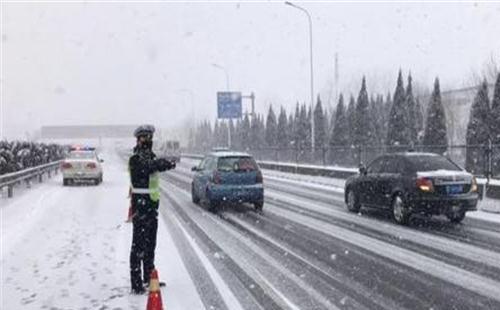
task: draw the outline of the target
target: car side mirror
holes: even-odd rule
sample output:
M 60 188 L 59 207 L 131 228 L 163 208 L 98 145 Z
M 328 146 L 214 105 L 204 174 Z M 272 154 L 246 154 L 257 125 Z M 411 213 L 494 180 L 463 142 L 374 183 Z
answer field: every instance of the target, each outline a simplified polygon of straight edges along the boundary
M 364 165 L 360 165 L 359 170 L 360 175 L 366 175 L 367 173 L 367 169 Z
M 193 166 L 191 169 L 191 171 L 195 171 L 193 172 L 199 171 L 199 168 L 197 166 Z

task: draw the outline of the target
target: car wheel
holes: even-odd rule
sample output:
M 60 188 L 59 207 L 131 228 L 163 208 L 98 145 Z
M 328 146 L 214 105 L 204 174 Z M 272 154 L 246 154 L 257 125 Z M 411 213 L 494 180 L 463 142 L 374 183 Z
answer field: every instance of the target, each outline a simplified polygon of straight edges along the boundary
M 403 198 L 399 194 L 394 196 L 392 204 L 392 215 L 395 222 L 402 225 L 407 225 L 409 222 L 411 214 L 405 205 Z
M 447 214 L 447 216 L 450 221 L 450 222 L 455 223 L 457 224 L 462 222 L 465 217 L 465 212 L 463 211 L 456 211 L 458 212 L 454 212 Z
M 360 205 L 358 197 L 354 191 L 355 190 L 349 189 L 348 188 L 347 197 L 347 202 L 346 204 L 348 211 L 353 212 L 359 212 L 360 208 Z
M 65 178 L 63 178 L 63 186 L 68 186 L 69 184 L 69 180 Z
M 255 203 L 254 202 L 254 206 L 257 211 L 261 211 L 263 210 L 263 206 L 264 202 L 262 201 L 260 201 Z
M 194 187 L 194 186 L 192 183 L 191 190 L 192 202 L 196 204 L 198 204 L 200 202 L 200 198 L 196 195 Z

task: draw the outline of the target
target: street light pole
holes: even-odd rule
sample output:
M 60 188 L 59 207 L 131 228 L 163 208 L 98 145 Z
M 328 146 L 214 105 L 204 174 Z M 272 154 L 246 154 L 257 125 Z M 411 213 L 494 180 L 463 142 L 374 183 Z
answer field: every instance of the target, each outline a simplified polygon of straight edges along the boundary
M 226 86 L 228 92 L 230 88 L 229 85 L 229 76 L 227 71 L 226 68 L 218 64 L 214 63 L 212 63 L 212 66 L 219 69 L 223 70 L 225 74 L 226 78 Z
M 310 13 L 304 8 L 290 2 L 286 0 L 285 4 L 297 9 L 303 12 L 307 15 L 309 24 L 309 28 L 310 62 L 310 80 L 311 102 L 311 141 L 312 149 L 315 150 L 315 133 L 314 110 L 314 93 L 313 84 L 314 86 L 313 79 L 313 47 L 312 24 L 312 19 Z

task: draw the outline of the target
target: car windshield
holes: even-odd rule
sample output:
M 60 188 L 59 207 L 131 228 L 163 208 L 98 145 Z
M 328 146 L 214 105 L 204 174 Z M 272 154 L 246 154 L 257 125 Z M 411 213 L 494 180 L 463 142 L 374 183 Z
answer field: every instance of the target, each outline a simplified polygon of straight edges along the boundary
M 218 167 L 217 167 L 219 171 L 234 172 L 249 171 L 253 171 L 258 170 L 257 165 L 252 157 L 244 157 L 223 157 L 219 159 L 218 163 Z
M 93 152 L 72 152 L 66 157 L 69 159 L 91 159 L 95 158 L 95 156 Z
M 445 157 L 437 156 L 412 156 L 407 158 L 413 166 L 415 171 L 429 171 L 444 170 L 461 171 L 462 169 L 458 166 Z

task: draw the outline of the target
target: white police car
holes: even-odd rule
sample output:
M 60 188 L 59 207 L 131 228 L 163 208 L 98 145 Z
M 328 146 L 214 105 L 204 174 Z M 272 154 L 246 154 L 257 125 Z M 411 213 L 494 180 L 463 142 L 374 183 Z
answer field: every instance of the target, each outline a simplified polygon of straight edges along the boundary
M 91 147 L 72 147 L 66 158 L 65 158 L 61 164 L 61 169 L 63 177 L 63 186 L 72 185 L 75 181 L 90 181 L 97 185 L 103 181 L 103 170 L 101 164 L 104 161 L 98 157 L 95 148 Z

